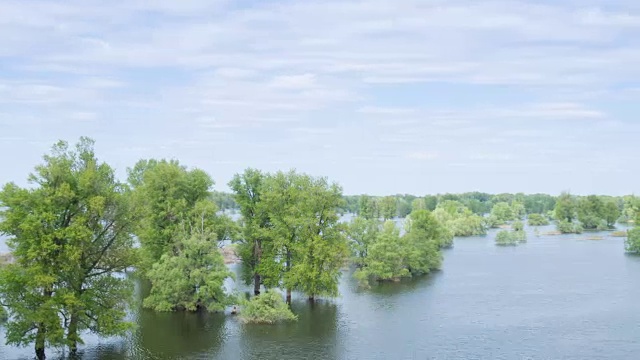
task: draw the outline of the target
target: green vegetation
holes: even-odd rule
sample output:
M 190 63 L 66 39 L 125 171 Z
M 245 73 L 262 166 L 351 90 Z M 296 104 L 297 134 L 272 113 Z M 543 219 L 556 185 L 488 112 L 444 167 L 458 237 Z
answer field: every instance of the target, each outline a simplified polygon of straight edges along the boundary
M 627 237 L 628 233 L 627 231 L 613 231 L 610 235 L 610 236 L 615 237 Z
M 633 229 L 628 231 L 627 237 L 625 240 L 625 250 L 627 253 L 640 254 L 640 226 L 637 226 Z
M 232 275 L 225 265 L 222 255 L 216 246 L 215 242 L 208 238 L 201 228 L 190 234 L 185 233 L 180 240 L 176 241 L 172 252 L 163 255 L 159 262 L 155 263 L 147 275 L 152 284 L 150 295 L 144 300 L 144 306 L 159 311 L 171 311 L 180 310 L 195 311 L 202 309 L 210 311 L 221 311 L 229 302 L 227 295 L 223 291 L 224 280 Z
M 257 296 L 255 296 L 249 301 L 246 300 L 242 302 L 243 307 L 240 314 L 241 320 L 245 323 L 270 324 L 286 321 L 293 321 L 297 320 L 297 316 L 292 313 L 287 304 L 283 300 L 281 295 L 275 291 L 269 290 Z
M 338 211 L 343 204 L 341 189 L 337 184 L 329 184 L 326 179 L 313 177 L 291 171 L 265 175 L 249 172 L 235 178 L 230 185 L 236 192 L 236 200 L 240 205 L 242 213 L 248 215 L 243 223 L 243 231 L 246 239 L 241 241 L 241 257 L 250 267 L 253 274 L 254 290 L 259 288 L 258 280 L 267 287 L 282 287 L 287 289 L 287 299 L 290 299 L 292 290 L 300 291 L 312 299 L 318 296 L 334 297 L 338 295 L 337 288 L 341 267 L 348 255 L 349 250 L 342 226 L 339 222 Z
M 594 195 L 589 196 L 578 201 L 578 218 L 581 223 L 583 228 L 591 230 L 593 229 L 602 230 L 613 228 L 617 219 L 620 217 L 620 211 L 615 201 L 608 199 L 606 200 Z
M 438 205 L 432 215 L 442 224 L 451 231 L 453 236 L 466 236 L 485 235 L 486 233 L 485 223 L 483 218 L 473 213 L 460 202 L 452 200 L 446 200 Z
M 503 230 L 499 231 L 496 235 L 495 241 L 496 245 L 503 246 L 513 246 L 526 242 L 526 233 L 522 230 L 518 230 L 514 229 L 513 231 Z
M 566 220 L 562 220 L 557 223 L 557 230 L 562 234 L 570 234 L 574 233 L 577 234 L 581 234 L 584 230 L 581 224 L 577 223 L 572 223 Z
M 425 274 L 440 267 L 442 259 L 440 248 L 450 246 L 452 239 L 451 233 L 427 210 L 418 210 L 410 214 L 406 227 L 406 233 L 400 237 L 400 231 L 392 221 L 386 221 L 372 243 L 368 244 L 366 256 L 361 259 L 360 268 L 356 271 L 355 276 L 363 284 L 368 284 L 369 280 L 383 281 L 388 280 L 396 281 L 403 277 Z
M 87 330 L 100 335 L 110 336 L 124 334 L 131 326 L 125 320 L 127 302 L 132 292 L 132 284 L 126 278 L 113 276 L 133 264 L 131 229 L 135 218 L 129 201 L 127 187 L 115 180 L 113 171 L 107 164 L 98 162 L 93 150 L 93 141 L 83 137 L 73 150 L 66 142 L 59 142 L 29 178 L 32 187 L 21 188 L 11 183 L 6 185 L 0 193 L 1 222 L 0 232 L 10 236 L 7 243 L 17 261 L 0 269 L 0 297 L 12 316 L 6 326 L 7 344 L 24 345 L 35 343 L 36 356 L 40 359 L 45 358 L 45 346 L 68 346 L 71 352 L 75 352 L 82 332 Z
M 288 303 L 294 290 L 310 298 L 338 296 L 338 284 L 342 268 L 350 263 L 357 267 L 354 276 L 364 284 L 427 274 L 442 267 L 442 249 L 452 247 L 454 236 L 485 235 L 488 228 L 512 226 L 496 234 L 496 245 L 516 245 L 527 241 L 522 220 L 526 217 L 530 226 L 546 225 L 554 217 L 559 233 L 580 233 L 585 229 L 612 229 L 618 220 L 636 224 L 640 206 L 637 197 L 574 196 L 565 192 L 557 198 L 542 194 L 489 194 L 477 192 L 418 196 L 403 194 L 378 197 L 366 195 L 344 196 L 340 186 L 325 179 L 291 171 L 270 173 L 248 168 L 229 182 L 231 194 L 213 191 L 214 180 L 204 170 L 187 168 L 175 160 L 141 160 L 128 170 L 128 184 L 117 181 L 113 169 L 95 157 L 92 140 L 82 137 L 74 149 L 60 141 L 29 178 L 30 186 L 22 188 L 10 182 L 0 192 L 0 233 L 9 237 L 7 243 L 12 253 L 4 255 L 0 276 L 0 319 L 5 319 L 7 344 L 34 345 L 37 358 L 44 358 L 46 346 L 67 347 L 73 354 L 87 331 L 102 336 L 121 336 L 132 328 L 124 317 L 132 299 L 133 285 L 125 273 L 133 269 L 152 286 L 143 306 L 156 311 L 221 311 L 232 302 L 222 283 L 233 274 L 225 267 L 222 249 L 232 241 L 243 264 L 242 280 L 253 285 L 254 298 L 243 302 L 242 320 L 248 323 L 271 323 L 296 319 L 276 289 L 284 291 Z M 625 233 L 614 232 L 611 236 L 626 236 L 625 248 L 628 253 L 640 253 L 640 227 Z M 359 214 L 349 224 L 339 221 L 344 212 Z M 239 211 L 242 218 L 236 222 L 224 214 Z M 405 218 L 403 229 L 390 219 Z
M 531 226 L 544 226 L 549 225 L 549 221 L 545 216 L 541 214 L 534 213 L 528 215 L 528 224 Z

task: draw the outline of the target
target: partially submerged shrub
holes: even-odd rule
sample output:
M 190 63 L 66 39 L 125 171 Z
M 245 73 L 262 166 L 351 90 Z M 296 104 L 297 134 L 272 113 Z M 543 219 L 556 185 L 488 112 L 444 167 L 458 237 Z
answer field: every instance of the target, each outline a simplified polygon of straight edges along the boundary
M 563 234 L 581 234 L 584 230 L 582 226 L 578 223 L 572 223 L 565 220 L 563 220 L 557 223 L 557 230 Z
M 250 300 L 243 303 L 243 307 L 240 314 L 240 319 L 246 323 L 272 324 L 283 321 L 290 321 L 297 320 L 297 316 L 291 312 L 288 306 L 284 301 L 279 293 L 270 290 L 254 297 Z
M 549 225 L 549 221 L 546 217 L 541 214 L 537 214 L 533 213 L 535 214 L 530 214 L 528 217 L 528 224 L 531 226 L 544 226 Z

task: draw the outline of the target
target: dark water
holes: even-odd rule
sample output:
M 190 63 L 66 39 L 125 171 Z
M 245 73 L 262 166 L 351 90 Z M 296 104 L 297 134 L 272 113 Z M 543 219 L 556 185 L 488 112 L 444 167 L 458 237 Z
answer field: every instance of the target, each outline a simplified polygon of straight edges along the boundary
M 517 247 L 495 247 L 492 233 L 488 237 L 456 239 L 455 248 L 445 251 L 444 270 L 431 276 L 394 284 L 385 284 L 366 291 L 359 291 L 347 273 L 343 278 L 340 298 L 311 305 L 302 299 L 295 299 L 292 309 L 300 316 L 297 323 L 274 326 L 241 325 L 236 318 L 219 314 L 158 314 L 146 311 L 135 312 L 138 330 L 127 339 L 99 339 L 89 337 L 83 349 L 82 359 L 418 359 L 640 359 L 640 258 L 624 255 L 622 238 L 609 238 L 606 233 L 560 236 L 536 236 L 530 232 L 528 243 Z M 32 350 L 1 346 L 0 359 L 30 359 Z M 594 235 L 604 236 L 604 240 L 585 240 Z M 51 350 L 51 358 L 65 357 Z

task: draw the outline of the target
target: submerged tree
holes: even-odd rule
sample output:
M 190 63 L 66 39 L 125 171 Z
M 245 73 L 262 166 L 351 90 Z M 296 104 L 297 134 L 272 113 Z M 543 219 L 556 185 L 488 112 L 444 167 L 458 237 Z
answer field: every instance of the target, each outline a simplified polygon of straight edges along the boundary
M 147 276 L 152 284 L 150 295 L 144 301 L 145 307 L 160 311 L 171 311 L 180 310 L 195 311 L 199 310 L 216 311 L 223 310 L 228 303 L 228 298 L 223 289 L 224 280 L 232 275 L 225 265 L 222 255 L 216 245 L 215 239 L 208 238 L 201 228 L 190 234 L 186 232 L 175 245 L 175 251 L 164 255 L 159 262 L 154 264 Z
M 247 284 L 253 281 L 254 287 L 254 295 L 260 294 L 260 287 L 262 283 L 260 268 L 263 250 L 263 243 L 269 240 L 266 231 L 270 227 L 268 210 L 261 202 L 261 197 L 265 175 L 258 170 L 252 169 L 247 169 L 241 174 L 236 174 L 229 184 L 234 193 L 234 199 L 239 206 L 242 217 L 241 222 L 243 235 L 239 245 L 239 252 L 244 264 L 243 270 L 245 270 L 244 279 Z
M 67 345 L 73 353 L 81 341 L 80 333 L 85 330 L 107 336 L 123 334 L 130 326 L 124 320 L 127 303 L 131 297 L 132 285 L 125 277 L 113 276 L 133 264 L 131 231 L 135 212 L 131 209 L 126 187 L 115 180 L 114 172 L 107 164 L 98 162 L 93 151 L 93 140 L 83 137 L 74 149 L 69 149 L 67 143 L 62 141 L 55 145 L 51 155 L 44 156 L 44 161 L 29 178 L 33 186 L 26 190 L 11 184 L 6 185 L 0 195 L 1 216 L 0 232 L 10 236 L 7 242 L 16 260 L 15 264 L 8 265 L 0 271 L 0 296 L 12 315 L 7 327 L 7 343 L 21 345 L 35 342 L 36 357 L 44 359 L 45 345 L 56 346 Z
M 379 200 L 378 204 L 379 210 L 380 215 L 382 216 L 383 220 L 387 220 L 392 219 L 396 216 L 397 212 L 397 202 L 395 196 L 386 196 Z
M 158 262 L 164 254 L 169 254 L 175 251 L 175 243 L 181 235 L 183 222 L 193 222 L 193 217 L 201 215 L 192 213 L 196 207 L 206 207 L 215 206 L 210 196 L 210 189 L 213 185 L 213 181 L 207 173 L 198 169 L 188 170 L 177 161 L 155 160 L 140 160 L 129 172 L 129 182 L 134 189 L 134 198 L 142 216 L 136 230 L 136 234 L 140 240 L 142 257 L 140 266 L 143 273 L 151 269 L 154 263 Z M 206 216 L 205 221 L 210 222 L 217 221 L 216 216 Z
M 271 226 L 267 233 L 270 239 L 268 245 L 264 247 L 260 270 L 265 279 L 265 284 L 272 286 L 284 286 L 287 290 L 287 299 L 290 300 L 292 290 L 299 290 L 312 299 L 316 296 L 337 296 L 337 286 L 341 267 L 348 254 L 348 248 L 337 212 L 343 202 L 340 186 L 330 184 L 323 178 L 315 178 L 292 171 L 287 173 L 279 172 L 267 178 L 263 196 L 264 205 L 268 209 Z
M 546 217 L 541 214 L 533 213 L 528 216 L 528 224 L 531 226 L 542 226 L 549 225 L 549 221 Z
M 355 217 L 349 224 L 347 228 L 347 235 L 350 241 L 354 263 L 359 267 L 363 266 L 368 253 L 368 248 L 376 239 L 380 230 L 380 221 L 373 219 L 368 220 L 361 217 Z

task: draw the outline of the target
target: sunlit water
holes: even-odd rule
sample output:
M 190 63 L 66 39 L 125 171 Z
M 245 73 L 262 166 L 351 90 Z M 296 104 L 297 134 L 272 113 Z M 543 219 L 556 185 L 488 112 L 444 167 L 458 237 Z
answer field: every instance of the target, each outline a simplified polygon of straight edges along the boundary
M 236 317 L 222 314 L 162 314 L 138 310 L 132 315 L 139 328 L 127 339 L 101 339 L 90 336 L 82 348 L 81 359 L 448 359 L 638 359 L 640 352 L 640 258 L 624 255 L 623 239 L 609 237 L 609 233 L 536 237 L 530 230 L 528 243 L 515 247 L 495 247 L 494 232 L 485 237 L 456 239 L 454 248 L 445 251 L 443 270 L 428 277 L 377 286 L 370 290 L 359 290 L 347 272 L 340 285 L 341 297 L 330 301 L 319 301 L 312 305 L 301 298 L 294 299 L 293 309 L 299 316 L 299 322 L 274 326 L 242 325 Z M 0 346 L 0 359 L 32 359 L 32 350 Z M 49 350 L 49 359 L 65 358 L 63 353 Z M 603 240 L 585 240 L 593 235 L 604 236 Z

